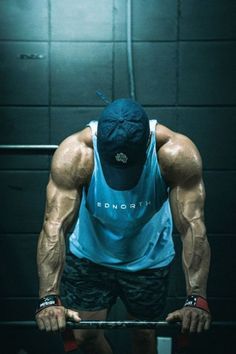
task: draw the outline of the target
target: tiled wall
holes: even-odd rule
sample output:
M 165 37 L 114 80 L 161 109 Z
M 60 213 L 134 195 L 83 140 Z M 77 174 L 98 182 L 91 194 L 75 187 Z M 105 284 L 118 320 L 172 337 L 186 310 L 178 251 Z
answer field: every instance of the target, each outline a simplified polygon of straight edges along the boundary
M 216 319 L 234 319 L 232 311 L 236 304 L 235 270 L 236 228 L 236 191 L 235 187 L 236 167 L 235 137 L 236 133 L 236 2 L 232 0 L 164 0 L 133 0 L 133 39 L 134 71 L 137 100 L 144 105 L 151 119 L 157 117 L 160 122 L 175 130 L 187 135 L 196 143 L 203 157 L 205 182 L 207 194 L 206 221 L 212 252 L 212 262 L 209 283 L 209 301 Z M 0 144 L 58 144 L 63 138 L 80 129 L 90 120 L 96 118 L 104 106 L 94 92 L 101 88 L 111 99 L 129 96 L 129 87 L 126 51 L 126 0 L 66 0 L 1 0 L 0 8 Z M 51 156 L 44 153 L 25 154 L 7 153 L 0 155 L 0 239 L 1 283 L 2 289 L 3 317 L 7 319 L 31 318 L 37 295 L 37 280 L 35 260 L 36 244 L 42 221 L 45 198 L 45 187 L 47 182 Z M 179 236 L 175 235 L 178 257 L 172 275 L 169 297 L 169 309 L 182 304 L 185 296 L 183 274 L 181 273 Z

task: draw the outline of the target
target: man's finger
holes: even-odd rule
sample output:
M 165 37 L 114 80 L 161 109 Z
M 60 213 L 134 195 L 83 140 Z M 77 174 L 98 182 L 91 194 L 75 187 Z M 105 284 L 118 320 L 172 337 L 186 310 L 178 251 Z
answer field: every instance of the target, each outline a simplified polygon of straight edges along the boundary
M 37 323 L 40 330 L 44 330 L 45 328 L 44 329 L 44 324 L 42 319 L 38 317 L 37 319 Z
M 168 314 L 167 318 L 166 316 L 166 321 L 181 321 L 182 319 L 182 317 L 179 311 L 175 311 L 173 312 Z
M 55 332 L 56 331 L 58 331 L 59 327 L 58 329 L 57 313 L 54 308 L 50 308 L 52 309 L 49 309 L 47 316 L 49 321 L 50 321 L 51 330 Z
M 43 318 L 42 319 L 44 324 L 44 328 L 47 332 L 51 331 L 51 324 L 49 319 L 45 317 Z
M 197 331 L 198 326 L 200 319 L 200 317 L 198 313 L 192 312 L 191 315 L 190 327 L 189 328 L 190 333 L 193 333 Z
M 56 330 L 57 332 L 59 328 L 58 327 L 58 322 L 56 317 L 52 317 L 50 318 L 51 326 L 51 330 L 55 332 Z
M 185 312 L 185 313 L 182 320 L 182 333 L 187 333 L 189 331 L 191 322 L 191 312 L 189 311 L 187 312 Z
M 206 317 L 201 317 L 198 323 L 197 332 L 199 333 L 203 331 L 206 319 L 204 318 Z
M 58 328 L 58 329 L 63 331 L 66 327 L 66 319 L 65 314 L 63 315 L 57 316 Z
M 208 316 L 205 322 L 204 329 L 205 330 L 209 330 L 210 326 L 211 320 L 210 316 Z
M 79 316 L 79 313 L 75 311 L 68 309 L 67 308 L 66 314 L 66 318 L 71 319 L 74 321 L 78 322 L 82 320 L 81 319 Z

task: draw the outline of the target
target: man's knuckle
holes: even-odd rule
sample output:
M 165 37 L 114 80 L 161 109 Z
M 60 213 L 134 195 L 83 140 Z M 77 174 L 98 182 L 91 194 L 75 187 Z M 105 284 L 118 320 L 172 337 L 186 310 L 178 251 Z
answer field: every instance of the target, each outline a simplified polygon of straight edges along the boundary
M 57 311 L 61 314 L 65 314 L 65 309 L 63 307 L 59 307 L 58 309 L 57 307 Z
M 60 311 L 62 310 L 56 312 L 56 317 L 59 318 L 64 318 L 65 316 L 64 311 Z
M 43 319 L 45 316 L 45 314 L 41 313 L 40 312 L 37 316 L 38 321 L 39 320 L 43 320 Z
M 194 311 L 192 314 L 192 317 L 196 320 L 200 318 L 200 314 L 199 313 Z
M 191 316 L 191 310 L 190 312 L 189 310 L 185 312 L 185 316 L 186 318 L 190 318 Z

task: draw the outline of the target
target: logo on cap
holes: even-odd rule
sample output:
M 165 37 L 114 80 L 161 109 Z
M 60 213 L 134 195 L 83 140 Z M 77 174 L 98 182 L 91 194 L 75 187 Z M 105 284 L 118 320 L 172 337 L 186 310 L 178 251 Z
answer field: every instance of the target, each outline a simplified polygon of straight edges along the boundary
M 127 155 L 121 152 L 122 153 L 117 153 L 115 156 L 116 161 L 121 162 L 126 164 L 128 160 L 128 159 Z

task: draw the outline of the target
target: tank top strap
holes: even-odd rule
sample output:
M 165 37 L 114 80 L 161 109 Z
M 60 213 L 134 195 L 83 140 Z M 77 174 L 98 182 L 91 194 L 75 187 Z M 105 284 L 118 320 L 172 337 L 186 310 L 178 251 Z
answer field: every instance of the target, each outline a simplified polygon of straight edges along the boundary
M 149 123 L 150 128 L 150 132 L 155 132 L 155 128 L 158 123 L 157 120 L 153 119 L 154 120 L 150 120 Z
M 90 127 L 92 134 L 93 137 L 97 135 L 97 129 L 98 121 L 94 120 L 90 121 L 86 126 L 86 127 Z

